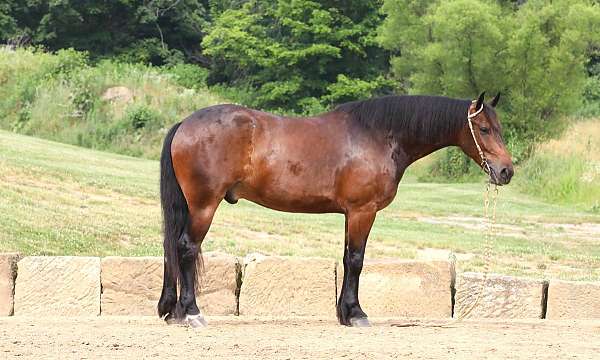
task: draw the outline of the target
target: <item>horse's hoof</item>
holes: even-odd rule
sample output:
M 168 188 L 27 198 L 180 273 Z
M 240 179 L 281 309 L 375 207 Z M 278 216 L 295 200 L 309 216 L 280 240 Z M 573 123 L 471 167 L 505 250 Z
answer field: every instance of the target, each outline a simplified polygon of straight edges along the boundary
M 183 323 L 182 319 L 178 318 L 175 317 L 169 314 L 164 319 L 165 322 L 169 325 L 179 325 Z
M 186 315 L 185 319 L 185 323 L 189 325 L 190 327 L 195 328 L 203 328 L 207 326 L 208 324 L 207 322 L 202 315 L 203 314 L 198 314 L 196 315 Z
M 367 318 L 351 318 L 350 321 L 350 325 L 353 327 L 371 327 L 371 324 Z

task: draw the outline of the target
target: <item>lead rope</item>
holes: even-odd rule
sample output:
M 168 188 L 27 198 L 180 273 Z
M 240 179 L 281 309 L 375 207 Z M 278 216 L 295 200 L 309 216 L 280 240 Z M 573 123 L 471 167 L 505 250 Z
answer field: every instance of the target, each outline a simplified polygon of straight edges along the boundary
M 467 309 L 456 316 L 456 322 L 461 321 L 470 315 L 474 309 L 478 306 L 484 293 L 488 279 L 488 274 L 490 270 L 490 263 L 492 248 L 492 239 L 495 239 L 496 205 L 497 205 L 498 189 L 497 185 L 494 185 L 494 189 L 492 195 L 492 209 L 491 220 L 489 211 L 490 201 L 489 197 L 491 184 L 488 180 L 484 193 L 484 220 L 486 224 L 486 228 L 484 248 L 484 270 L 483 277 L 479 291 L 475 300 Z M 488 175 L 491 176 L 491 170 L 489 164 L 478 143 L 473 128 L 472 119 L 483 111 L 484 105 L 482 104 L 480 108 L 472 114 L 469 108 L 467 119 L 471 134 L 481 159 L 481 166 Z M 473 100 L 473 105 L 477 102 Z
M 489 193 L 490 195 L 490 184 L 488 181 L 484 194 L 484 215 L 486 226 L 486 230 L 484 248 L 484 267 L 483 278 L 481 282 L 480 288 L 475 301 L 465 310 L 458 313 L 454 322 L 459 322 L 465 319 L 477 307 L 483 296 L 487 283 L 490 269 L 492 246 L 492 239 L 495 239 L 496 209 L 498 194 L 498 188 L 495 184 L 492 194 L 492 204 L 491 219 L 489 210 L 490 204 Z
M 490 270 L 490 263 L 492 248 L 492 241 L 496 236 L 495 232 L 496 218 L 496 208 L 499 191 L 497 185 L 495 185 L 492 194 L 492 210 L 490 219 L 490 198 L 491 182 L 487 181 L 484 193 L 484 220 L 486 228 L 484 247 L 484 272 L 479 291 L 475 300 L 467 309 L 455 315 L 455 318 L 448 322 L 443 324 L 427 323 L 422 323 L 392 324 L 392 326 L 401 327 L 421 326 L 424 327 L 447 327 L 459 323 L 469 316 L 478 305 L 482 298 L 488 281 L 488 274 Z M 491 177 L 491 170 L 489 164 L 478 143 L 473 128 L 472 119 L 483 111 L 483 103 L 479 110 L 472 113 L 468 109 L 467 119 L 471 134 L 475 144 L 481 160 L 480 165 L 487 174 Z M 473 100 L 473 105 L 477 102 Z

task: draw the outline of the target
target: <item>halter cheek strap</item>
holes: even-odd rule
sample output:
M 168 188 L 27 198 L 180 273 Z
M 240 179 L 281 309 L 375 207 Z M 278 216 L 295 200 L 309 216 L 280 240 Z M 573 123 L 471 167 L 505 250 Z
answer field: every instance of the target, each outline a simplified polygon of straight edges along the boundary
M 470 113 L 471 109 L 469 107 L 467 117 L 468 123 L 472 137 L 476 146 L 478 152 L 481 159 L 481 166 L 486 173 L 490 174 L 490 167 L 486 158 L 480 146 L 477 141 L 473 128 L 472 119 L 482 112 L 484 107 L 483 102 L 481 107 L 473 113 Z M 476 104 L 476 99 L 471 103 Z

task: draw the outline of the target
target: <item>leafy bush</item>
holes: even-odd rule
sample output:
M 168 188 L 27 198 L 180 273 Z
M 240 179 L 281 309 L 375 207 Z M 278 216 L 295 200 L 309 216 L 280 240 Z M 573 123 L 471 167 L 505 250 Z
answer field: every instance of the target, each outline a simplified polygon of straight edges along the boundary
M 160 114 L 156 111 L 152 109 L 145 105 L 134 105 L 134 106 L 127 108 L 123 120 L 121 121 L 125 129 L 131 129 L 135 131 L 145 129 L 153 129 L 160 124 Z
M 587 117 L 600 117 L 600 74 L 592 76 L 587 79 L 585 84 L 583 98 L 583 106 L 576 114 L 580 116 Z
M 138 63 L 146 65 L 148 64 L 171 65 L 182 63 L 185 58 L 182 52 L 176 49 L 171 49 L 167 47 L 158 39 L 153 38 L 151 39 L 141 39 L 132 44 L 115 57 L 115 60 L 126 63 Z
M 165 74 L 172 75 L 175 82 L 179 85 L 186 88 L 193 89 L 202 89 L 207 87 L 206 82 L 208 75 L 208 70 L 197 65 L 181 63 L 173 65 L 164 68 Z
M 444 149 L 434 155 L 433 161 L 417 170 L 416 174 L 419 181 L 428 182 L 468 182 L 475 181 L 484 177 L 483 170 L 471 159 L 464 155 L 461 149 L 454 147 Z

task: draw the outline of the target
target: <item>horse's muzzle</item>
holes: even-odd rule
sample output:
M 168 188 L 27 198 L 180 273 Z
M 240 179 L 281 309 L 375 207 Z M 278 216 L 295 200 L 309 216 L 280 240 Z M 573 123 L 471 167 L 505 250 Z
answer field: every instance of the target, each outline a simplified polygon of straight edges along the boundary
M 509 184 L 514 174 L 514 170 L 512 164 L 511 165 L 498 167 L 494 166 L 490 167 L 490 174 L 491 182 L 496 185 L 504 185 Z

